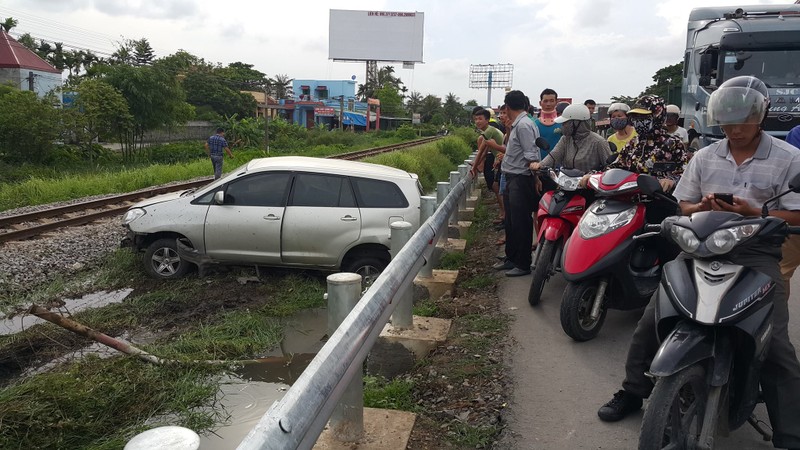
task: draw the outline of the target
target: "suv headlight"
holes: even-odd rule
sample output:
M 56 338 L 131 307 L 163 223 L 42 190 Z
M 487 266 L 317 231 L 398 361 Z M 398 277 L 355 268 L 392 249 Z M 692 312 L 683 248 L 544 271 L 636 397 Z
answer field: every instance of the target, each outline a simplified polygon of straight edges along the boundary
M 134 208 L 127 211 L 124 215 L 122 219 L 122 225 L 127 225 L 141 217 L 145 215 L 146 211 L 141 208 Z
M 629 224 L 635 216 L 637 208 L 634 206 L 620 213 L 599 215 L 591 211 L 587 211 L 581 219 L 579 225 L 580 236 L 584 239 L 589 239 L 597 237 Z
M 727 253 L 735 247 L 740 242 L 754 235 L 759 230 L 759 225 L 755 224 L 750 224 L 719 230 L 711 234 L 705 241 L 706 246 L 710 252 L 721 255 Z

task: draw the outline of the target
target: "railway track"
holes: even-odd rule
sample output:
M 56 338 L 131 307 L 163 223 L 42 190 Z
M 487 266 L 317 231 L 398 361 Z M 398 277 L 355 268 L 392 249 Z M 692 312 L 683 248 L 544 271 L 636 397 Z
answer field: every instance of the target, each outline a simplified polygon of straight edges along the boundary
M 121 215 L 133 204 L 143 199 L 170 192 L 179 191 L 201 187 L 214 180 L 211 176 L 200 180 L 160 187 L 83 202 L 50 208 L 28 213 L 0 217 L 0 243 L 15 240 L 23 240 L 65 227 L 81 225 L 107 217 Z M 330 156 L 332 159 L 355 160 L 378 154 L 399 150 L 430 142 L 438 137 L 430 137 L 413 141 Z

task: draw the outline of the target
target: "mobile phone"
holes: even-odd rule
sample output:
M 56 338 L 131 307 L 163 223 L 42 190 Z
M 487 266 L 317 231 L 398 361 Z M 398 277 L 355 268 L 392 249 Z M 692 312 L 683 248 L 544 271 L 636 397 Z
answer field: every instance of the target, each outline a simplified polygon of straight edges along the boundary
M 718 200 L 720 200 L 731 205 L 733 205 L 733 194 L 729 193 L 714 193 L 714 198 Z

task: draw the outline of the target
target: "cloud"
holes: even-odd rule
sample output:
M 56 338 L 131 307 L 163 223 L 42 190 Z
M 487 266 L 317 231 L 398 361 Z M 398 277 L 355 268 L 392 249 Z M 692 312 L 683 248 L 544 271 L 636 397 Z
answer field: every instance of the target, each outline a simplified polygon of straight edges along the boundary
M 610 22 L 611 14 L 613 7 L 610 1 L 605 0 L 595 2 L 591 2 L 577 9 L 575 20 L 578 27 L 583 28 L 603 28 Z
M 155 19 L 185 19 L 194 16 L 198 11 L 195 1 L 189 0 L 136 0 L 123 2 L 102 0 L 95 0 L 93 5 L 95 9 L 111 16 L 125 16 Z

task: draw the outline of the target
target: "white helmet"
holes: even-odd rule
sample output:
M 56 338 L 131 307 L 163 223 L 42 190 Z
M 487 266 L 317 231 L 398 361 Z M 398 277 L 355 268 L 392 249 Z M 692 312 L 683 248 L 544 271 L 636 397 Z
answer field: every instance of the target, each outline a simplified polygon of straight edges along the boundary
M 612 103 L 608 108 L 607 112 L 609 115 L 614 112 L 617 111 L 621 111 L 626 114 L 630 111 L 630 106 L 624 103 L 619 102 L 617 103 Z
M 562 114 L 554 120 L 557 123 L 562 123 L 571 120 L 586 121 L 590 120 L 591 116 L 589 109 L 585 105 L 581 104 L 571 104 L 565 108 Z
M 666 113 L 669 114 L 680 114 L 680 109 L 677 105 L 671 104 L 666 106 Z

